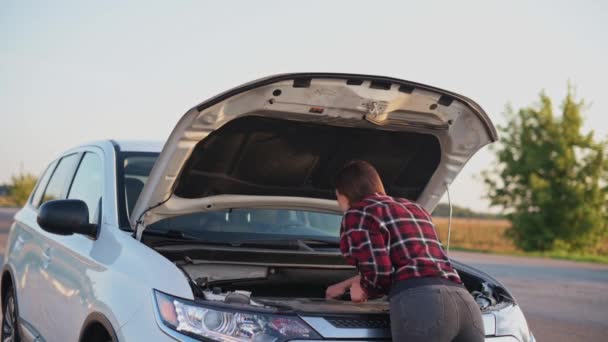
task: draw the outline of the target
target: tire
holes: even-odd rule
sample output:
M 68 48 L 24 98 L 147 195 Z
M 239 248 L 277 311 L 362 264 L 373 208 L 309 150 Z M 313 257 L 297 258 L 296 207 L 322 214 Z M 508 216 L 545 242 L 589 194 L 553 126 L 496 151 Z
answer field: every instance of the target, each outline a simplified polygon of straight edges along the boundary
M 2 320 L 1 341 L 4 342 L 20 342 L 21 340 L 18 329 L 17 322 L 17 313 L 18 313 L 16 297 L 13 290 L 12 285 L 8 290 L 2 302 L 4 304 L 2 310 L 3 316 Z
M 97 323 L 88 328 L 84 336 L 81 336 L 79 340 L 81 342 L 115 342 L 115 341 L 108 332 L 101 324 Z

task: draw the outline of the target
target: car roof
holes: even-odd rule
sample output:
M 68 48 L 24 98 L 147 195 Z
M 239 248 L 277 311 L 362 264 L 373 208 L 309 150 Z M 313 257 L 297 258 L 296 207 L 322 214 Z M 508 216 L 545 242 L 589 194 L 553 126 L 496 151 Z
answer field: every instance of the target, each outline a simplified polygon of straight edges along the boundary
M 120 151 L 129 152 L 153 152 L 160 153 L 164 144 L 164 141 L 142 140 L 112 140 L 113 143 L 119 147 Z

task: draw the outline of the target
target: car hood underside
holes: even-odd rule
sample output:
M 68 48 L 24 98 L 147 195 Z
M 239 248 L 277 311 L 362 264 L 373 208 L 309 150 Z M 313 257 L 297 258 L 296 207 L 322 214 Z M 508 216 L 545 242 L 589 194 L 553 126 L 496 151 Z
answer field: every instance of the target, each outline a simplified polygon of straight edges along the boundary
M 361 159 L 370 162 L 378 169 L 388 194 L 415 200 L 430 212 L 444 194 L 445 190 L 473 154 L 486 144 L 496 140 L 496 131 L 484 111 L 474 102 L 457 94 L 421 84 L 385 77 L 338 74 L 289 74 L 270 77 L 247 84 L 219 95 L 191 109 L 181 118 L 164 147 L 146 183 L 131 215 L 131 224 L 140 237 L 144 227 L 161 219 L 200 211 L 242 207 L 289 208 L 337 212 L 332 183 L 333 174 L 348 160 Z

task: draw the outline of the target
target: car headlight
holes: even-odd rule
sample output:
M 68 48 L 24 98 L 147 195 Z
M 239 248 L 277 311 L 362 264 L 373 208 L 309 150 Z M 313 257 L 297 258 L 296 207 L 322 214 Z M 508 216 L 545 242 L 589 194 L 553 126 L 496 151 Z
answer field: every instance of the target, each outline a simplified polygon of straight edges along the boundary
M 280 342 L 295 339 L 320 339 L 321 337 L 297 316 L 279 315 L 255 312 L 239 311 L 221 307 L 207 306 L 193 301 L 171 296 L 155 290 L 154 295 L 159 316 L 165 326 L 182 334 L 214 341 L 243 342 L 247 341 L 264 342 Z
M 529 342 L 533 340 L 533 336 L 530 332 L 528 325 L 520 306 L 516 305 L 510 305 L 493 312 L 493 314 L 496 318 L 496 336 L 514 336 L 519 341 Z

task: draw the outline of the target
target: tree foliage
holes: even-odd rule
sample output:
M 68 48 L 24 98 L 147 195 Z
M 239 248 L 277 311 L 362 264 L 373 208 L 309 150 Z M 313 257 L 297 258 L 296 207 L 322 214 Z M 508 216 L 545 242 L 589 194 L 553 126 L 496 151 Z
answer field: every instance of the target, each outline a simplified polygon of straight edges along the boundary
M 9 186 L 9 199 L 13 205 L 19 206 L 23 206 L 26 202 L 29 196 L 36 184 L 37 179 L 34 175 L 27 173 L 20 173 L 20 174 L 12 176 Z
M 483 179 L 489 189 L 489 196 L 492 205 L 502 207 L 513 224 L 508 236 L 513 238 L 517 246 L 525 250 L 548 250 L 565 249 L 569 251 L 593 251 L 608 232 L 608 171 L 607 142 L 595 140 L 593 132 L 582 134 L 584 101 L 577 101 L 570 86 L 567 95 L 562 104 L 560 116 L 555 115 L 551 99 L 542 92 L 540 96 L 540 104 L 515 111 L 508 107 L 506 112 L 507 124 L 499 127 L 501 141 L 494 149 L 498 162 L 492 170 L 483 173 Z

